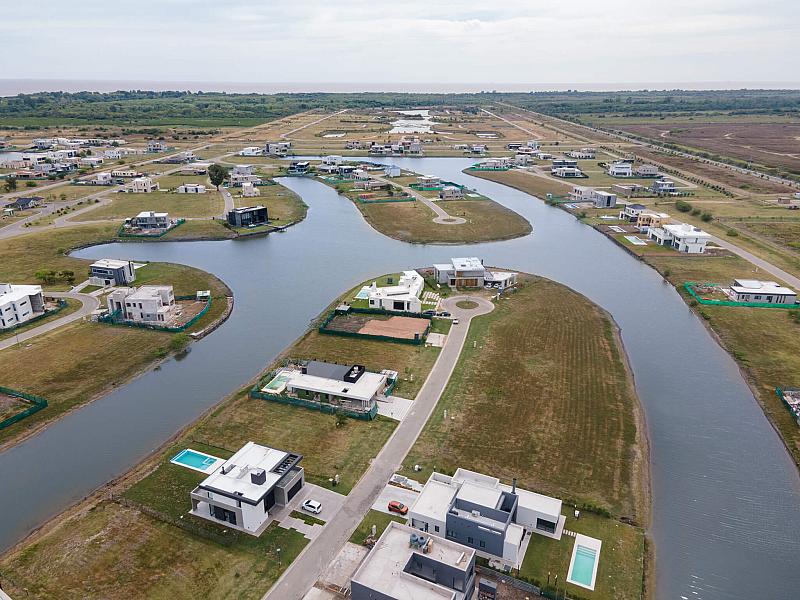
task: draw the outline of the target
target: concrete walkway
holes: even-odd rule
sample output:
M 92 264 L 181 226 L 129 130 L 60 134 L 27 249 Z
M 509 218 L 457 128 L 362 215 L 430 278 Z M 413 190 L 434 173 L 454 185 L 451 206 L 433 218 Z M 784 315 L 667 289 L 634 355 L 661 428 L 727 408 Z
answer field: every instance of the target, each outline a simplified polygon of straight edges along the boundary
M 83 306 L 78 310 L 70 314 L 25 331 L 5 340 L 0 341 L 0 351 L 43 334 L 59 328 L 67 324 L 83 318 L 89 315 L 100 306 L 98 298 L 87 294 L 68 292 L 46 292 L 47 297 L 64 298 L 69 298 L 81 301 Z
M 494 306 L 489 300 L 475 296 L 457 296 L 443 300 L 444 308 L 461 322 L 452 327 L 446 343 L 423 386 L 413 403 L 412 409 L 398 426 L 363 476 L 349 494 L 340 510 L 315 540 L 309 543 L 303 551 L 264 597 L 264 600 L 286 600 L 301 599 L 311 589 L 363 519 L 385 487 L 387 481 L 400 466 L 431 415 L 452 374 L 465 342 L 471 318 L 492 312 Z M 468 299 L 479 303 L 476 308 L 468 310 L 457 308 L 456 301 Z

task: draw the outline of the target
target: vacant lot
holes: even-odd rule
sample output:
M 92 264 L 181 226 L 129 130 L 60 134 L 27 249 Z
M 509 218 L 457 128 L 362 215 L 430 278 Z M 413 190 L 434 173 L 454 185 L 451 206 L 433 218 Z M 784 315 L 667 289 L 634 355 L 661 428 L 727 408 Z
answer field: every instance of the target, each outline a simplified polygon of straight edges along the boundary
M 800 221 L 747 221 L 745 222 L 735 223 L 735 227 L 744 229 L 778 244 L 783 247 L 795 252 L 800 252 Z
M 260 186 L 258 189 L 261 194 L 257 197 L 242 197 L 240 188 L 233 188 L 229 190 L 233 196 L 236 207 L 252 206 L 260 204 L 267 207 L 270 224 L 274 226 L 283 226 L 303 220 L 307 213 L 308 207 L 299 196 L 284 186 L 279 184 L 275 185 Z
M 630 122 L 620 125 L 620 129 L 664 142 L 669 142 L 723 156 L 727 156 L 762 165 L 780 168 L 800 174 L 800 123 L 740 122 L 731 123 L 690 122 L 665 124 L 657 123 L 640 123 Z
M 460 466 L 488 473 L 509 481 L 516 476 L 523 487 L 604 507 L 616 515 L 645 520 L 647 500 L 644 434 L 638 421 L 638 404 L 612 326 L 605 314 L 585 298 L 552 281 L 527 277 L 523 286 L 488 315 L 473 320 L 465 349 L 441 401 L 405 463 L 424 466 L 423 481 L 434 465 L 449 472 Z
M 74 221 L 91 221 L 107 219 L 119 220 L 134 216 L 143 211 L 157 211 L 168 212 L 171 217 L 209 217 L 222 214 L 224 207 L 224 203 L 219 193 L 212 188 L 204 194 L 180 194 L 168 192 L 155 192 L 146 194 L 118 193 L 112 195 L 113 201 L 109 204 L 76 216 Z
M 529 172 L 514 169 L 507 171 L 467 171 L 469 175 L 504 184 L 535 196 L 541 199 L 545 199 L 548 193 L 558 196 L 562 196 L 568 194 L 571 190 L 573 186 L 568 183 L 563 183 L 547 178 L 535 175 Z M 580 182 L 575 185 L 582 185 Z

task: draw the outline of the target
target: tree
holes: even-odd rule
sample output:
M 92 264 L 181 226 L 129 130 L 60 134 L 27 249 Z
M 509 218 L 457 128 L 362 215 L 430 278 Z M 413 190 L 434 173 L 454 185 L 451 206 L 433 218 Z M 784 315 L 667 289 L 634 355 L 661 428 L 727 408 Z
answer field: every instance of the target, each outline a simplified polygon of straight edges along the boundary
M 71 285 L 75 283 L 75 275 L 74 271 L 69 270 L 59 271 L 59 277 L 64 280 Z
M 54 270 L 40 270 L 35 273 L 36 278 L 46 284 L 51 284 L 55 282 L 57 275 Z
M 16 190 L 17 188 L 17 181 L 15 177 L 7 177 L 5 183 L 4 187 L 7 193 L 8 192 L 12 192 Z
M 218 189 L 221 184 L 223 183 L 227 175 L 227 169 L 220 165 L 215 163 L 209 166 L 208 171 L 208 175 L 211 182 Z

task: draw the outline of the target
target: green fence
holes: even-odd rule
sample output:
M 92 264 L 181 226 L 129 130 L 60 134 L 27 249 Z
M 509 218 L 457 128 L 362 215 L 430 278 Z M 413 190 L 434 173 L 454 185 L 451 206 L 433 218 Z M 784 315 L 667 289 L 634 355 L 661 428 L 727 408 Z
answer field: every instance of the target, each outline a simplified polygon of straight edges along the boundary
M 800 426 L 800 407 L 795 407 L 790 404 L 784 395 L 784 391 L 800 392 L 797 388 L 776 388 L 776 393 L 780 399 L 795 419 L 798 425 Z
M 155 235 L 151 234 L 140 234 L 126 233 L 124 230 L 124 224 L 120 225 L 117 234 L 118 237 L 127 238 L 139 238 L 150 239 L 159 238 L 172 231 L 184 223 L 185 223 L 185 219 L 179 219 L 175 225 Z
M 432 315 L 427 315 L 420 313 L 400 311 L 389 311 L 384 309 L 358 308 L 351 307 L 349 312 L 359 314 L 368 314 L 412 317 L 426 319 L 429 321 L 423 336 L 418 339 L 407 339 L 381 335 L 365 334 L 353 332 L 330 329 L 327 327 L 333 319 L 340 314 L 335 309 L 327 316 L 318 329 L 319 333 L 344 337 L 362 338 L 381 341 L 385 341 L 415 345 L 420 345 L 424 344 L 431 327 Z
M 8 427 L 47 407 L 48 403 L 45 399 L 31 394 L 14 390 L 0 386 L 0 393 L 10 396 L 20 398 L 33 404 L 31 407 L 0 422 L 0 430 Z
M 58 299 L 58 307 L 44 312 L 41 314 L 26 321 L 4 329 L 2 331 L 3 333 L 12 332 L 19 328 L 28 326 L 33 323 L 58 313 L 67 306 L 67 301 L 63 299 Z
M 174 333 L 182 332 L 188 329 L 207 313 L 211 306 L 212 302 L 211 296 L 209 297 L 205 307 L 194 317 L 182 326 L 176 327 L 161 326 L 147 323 L 125 321 L 121 319 L 121 311 L 118 310 L 111 314 L 99 318 L 97 321 L 113 325 L 141 328 Z M 176 296 L 174 300 L 189 300 L 196 299 L 196 296 Z
M 498 168 L 486 167 L 473 166 L 466 169 L 468 171 L 496 171 L 501 172 L 508 171 L 513 169 L 513 167 L 496 167 Z
M 721 284 L 709 283 L 685 282 L 684 287 L 691 296 L 699 303 L 705 305 L 710 305 L 734 307 L 778 308 L 781 309 L 798 309 L 798 304 L 777 304 L 754 302 L 742 302 L 706 299 L 699 296 L 694 288 L 696 286 L 704 286 L 722 288 Z
M 410 202 L 414 202 L 417 200 L 415 198 L 408 196 L 404 196 L 402 197 L 388 197 L 372 199 L 362 199 L 358 197 L 355 198 L 355 201 L 361 204 L 368 204 L 389 203 Z

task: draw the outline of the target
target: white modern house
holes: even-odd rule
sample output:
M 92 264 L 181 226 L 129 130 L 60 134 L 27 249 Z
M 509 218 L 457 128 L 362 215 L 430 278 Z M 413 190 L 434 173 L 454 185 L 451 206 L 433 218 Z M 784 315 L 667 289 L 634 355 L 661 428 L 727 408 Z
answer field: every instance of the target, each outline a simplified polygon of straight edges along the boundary
M 135 228 L 145 230 L 167 230 L 171 225 L 168 212 L 142 211 L 137 216 L 130 219 L 130 225 Z
M 408 526 L 392 521 L 385 530 L 351 577 L 351 600 L 472 600 L 475 596 L 475 550 L 449 540 L 424 534 Z
M 401 176 L 401 171 L 400 167 L 393 165 L 387 165 L 384 170 L 385 176 L 392 178 Z
M 250 147 L 246 147 L 239 151 L 238 156 L 259 156 L 264 153 L 264 149 L 260 147 L 256 146 L 252 146 Z
M 260 535 L 272 520 L 274 510 L 285 507 L 304 485 L 304 469 L 298 465 L 302 459 L 301 455 L 260 445 L 250 441 L 215 470 L 190 493 L 191 505 L 191 514 L 255 536 Z
M 594 188 L 579 186 L 573 186 L 572 190 L 568 194 L 570 201 L 575 203 L 586 202 L 593 202 Z
M 111 171 L 112 177 L 117 178 L 135 178 L 140 174 L 136 170 L 123 168 L 121 169 L 116 169 Z
M 534 533 L 558 540 L 562 536 L 565 518 L 561 513 L 562 500 L 517 488 L 515 480 L 511 486 L 500 483 L 497 478 L 460 468 L 451 476 L 433 472 L 407 514 L 409 525 L 423 532 L 473 548 L 479 556 L 497 560 L 510 567 L 517 568 L 522 564 L 530 535 Z
M 616 206 L 617 196 L 616 194 L 601 190 L 595 190 L 592 195 L 592 200 L 596 208 L 610 208 Z
M 44 313 L 44 300 L 41 286 L 35 285 L 21 285 L 6 283 L 0 283 L 0 329 L 5 329 L 16 326 Z
M 147 146 L 147 152 L 154 153 L 159 152 L 163 152 L 167 150 L 167 146 L 165 142 L 157 140 L 149 140 Z
M 127 188 L 130 193 L 151 193 L 159 190 L 159 186 L 158 182 L 154 182 L 151 177 L 137 177 L 131 181 Z
M 422 305 L 420 297 L 424 287 L 424 278 L 415 271 L 403 271 L 396 285 L 378 287 L 374 281 L 369 288 L 368 303 L 370 308 L 378 308 L 391 311 L 422 313 Z
M 448 186 L 443 187 L 438 194 L 440 200 L 459 200 L 464 198 L 463 188 L 456 186 Z
M 417 184 L 424 188 L 433 188 L 437 187 L 441 185 L 441 180 L 438 176 L 426 175 L 417 177 Z
M 639 165 L 635 170 L 636 176 L 641 177 L 658 177 L 660 173 L 659 174 L 659 169 L 656 165 L 646 164 L 644 165 Z
M 674 182 L 670 180 L 664 179 L 659 179 L 654 181 L 650 187 L 651 192 L 658 194 L 672 194 L 677 192 L 676 187 Z
M 568 156 L 572 158 L 585 160 L 588 159 L 592 159 L 596 158 L 596 151 L 594 148 L 590 148 L 582 148 L 579 150 L 575 150 L 568 152 Z
M 559 167 L 551 168 L 551 175 L 562 178 L 572 178 L 583 177 L 583 172 L 577 167 L 572 167 L 563 166 Z
M 80 159 L 79 164 L 82 166 L 87 167 L 94 168 L 98 167 L 103 164 L 103 158 L 90 156 L 91 157 L 85 157 Z
M 661 227 L 649 227 L 648 232 L 648 238 L 655 240 L 658 244 L 672 247 L 680 252 L 692 254 L 700 253 L 704 253 L 707 244 L 712 236 L 705 231 L 686 223 L 680 224 L 668 224 Z
M 260 195 L 260 191 L 253 183 L 248 181 L 241 184 L 242 192 L 242 197 L 256 197 Z
M 797 303 L 797 292 L 773 281 L 765 281 L 745 279 L 735 279 L 729 289 L 729 295 L 732 300 L 738 302 L 752 302 L 781 305 L 793 305 Z
M 434 277 L 438 283 L 456 287 L 484 287 L 485 275 L 486 270 L 481 259 L 474 257 L 463 257 L 461 258 L 452 258 L 450 263 L 433 264 Z
M 292 143 L 287 141 L 281 142 L 268 142 L 265 146 L 265 153 L 272 156 L 286 156 L 291 149 Z
M 609 176 L 616 177 L 633 177 L 633 172 L 632 165 L 627 162 L 615 162 L 607 165 L 607 172 Z
M 118 311 L 123 320 L 139 323 L 145 323 L 163 325 L 169 324 L 175 314 L 175 300 L 172 286 L 153 286 L 148 285 L 137 288 L 127 287 L 117 288 L 107 296 L 107 309 L 112 314 Z
M 176 188 L 176 192 L 182 194 L 202 194 L 206 193 L 206 186 L 202 184 L 190 183 L 184 183 Z

